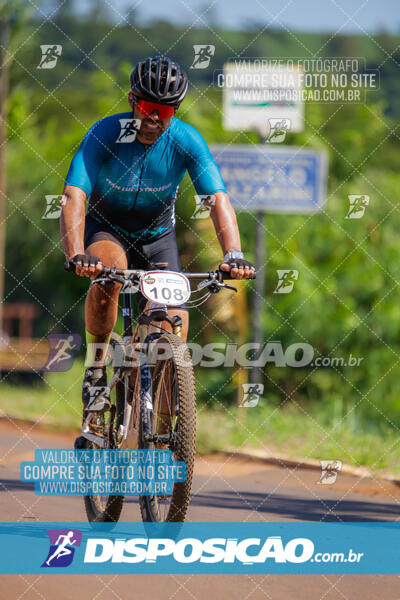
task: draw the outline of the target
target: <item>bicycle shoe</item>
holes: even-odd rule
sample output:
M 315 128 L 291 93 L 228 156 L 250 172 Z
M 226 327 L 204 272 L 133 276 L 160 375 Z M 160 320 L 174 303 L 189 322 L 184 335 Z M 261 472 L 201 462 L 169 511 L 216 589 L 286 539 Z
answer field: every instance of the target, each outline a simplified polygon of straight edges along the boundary
M 84 407 L 84 411 L 89 412 L 103 412 L 111 407 L 110 398 L 110 394 L 107 382 L 106 370 L 104 366 L 103 368 L 90 368 L 85 371 L 85 374 L 82 387 L 82 400 Z

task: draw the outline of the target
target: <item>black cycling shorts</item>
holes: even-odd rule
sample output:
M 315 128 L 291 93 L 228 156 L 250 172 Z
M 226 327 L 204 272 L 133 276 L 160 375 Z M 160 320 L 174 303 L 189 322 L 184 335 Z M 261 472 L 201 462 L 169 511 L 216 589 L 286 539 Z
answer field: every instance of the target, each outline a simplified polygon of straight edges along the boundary
M 92 243 L 100 241 L 111 241 L 117 244 L 123 248 L 127 258 L 128 268 L 149 270 L 154 269 L 153 263 L 168 263 L 167 270 L 180 272 L 181 270 L 175 231 L 171 230 L 158 239 L 150 242 L 145 242 L 130 238 L 111 226 L 97 221 L 90 216 L 86 214 L 85 225 L 85 233 L 84 237 L 85 251 Z M 144 309 L 147 299 L 139 292 L 134 295 L 140 312 Z M 178 308 L 187 310 L 187 306 L 184 304 Z

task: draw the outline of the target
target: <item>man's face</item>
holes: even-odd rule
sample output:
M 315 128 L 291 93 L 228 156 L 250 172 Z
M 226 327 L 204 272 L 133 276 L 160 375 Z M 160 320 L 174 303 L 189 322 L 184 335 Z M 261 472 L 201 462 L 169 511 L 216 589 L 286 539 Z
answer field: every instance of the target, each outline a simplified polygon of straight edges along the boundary
M 141 113 L 137 108 L 135 104 L 132 92 L 129 92 L 128 98 L 131 108 L 133 108 L 133 118 L 140 120 L 141 123 L 139 132 L 137 133 L 137 137 L 140 142 L 146 144 L 153 144 L 169 126 L 171 123 L 173 116 L 167 118 L 161 119 L 156 111 L 149 115 Z

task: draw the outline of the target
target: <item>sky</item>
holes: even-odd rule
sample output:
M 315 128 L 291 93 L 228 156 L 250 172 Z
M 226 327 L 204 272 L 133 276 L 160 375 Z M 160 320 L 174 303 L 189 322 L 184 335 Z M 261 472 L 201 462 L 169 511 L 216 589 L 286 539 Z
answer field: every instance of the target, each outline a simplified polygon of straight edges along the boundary
M 400 33 L 400 0 L 111 0 L 107 5 L 115 7 L 109 11 L 115 11 L 125 15 L 128 7 L 136 6 L 139 23 L 145 23 L 158 17 L 182 25 L 204 26 L 209 17 L 221 27 L 231 29 L 241 29 L 250 23 L 264 26 L 268 24 L 272 27 L 289 29 L 293 31 L 314 32 L 373 33 L 384 29 L 393 33 Z

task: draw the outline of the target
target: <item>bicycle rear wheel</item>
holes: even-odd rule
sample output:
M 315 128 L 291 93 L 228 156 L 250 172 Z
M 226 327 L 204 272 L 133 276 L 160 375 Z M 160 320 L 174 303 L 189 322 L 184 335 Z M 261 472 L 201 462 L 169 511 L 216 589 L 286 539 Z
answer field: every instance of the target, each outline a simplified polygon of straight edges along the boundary
M 184 522 L 190 499 L 195 453 L 196 417 L 196 403 L 193 370 L 189 350 L 182 339 L 172 334 L 159 335 L 154 341 L 154 333 L 152 339 L 152 351 L 156 357 L 160 356 L 149 370 L 151 378 L 151 409 L 143 397 L 141 401 L 140 436 L 140 448 L 168 448 L 172 451 L 174 460 L 186 462 L 186 481 L 174 483 L 171 496 L 139 496 L 139 502 L 143 521 L 164 522 Z M 145 439 L 146 423 L 154 440 Z M 146 364 L 140 368 L 149 368 Z

